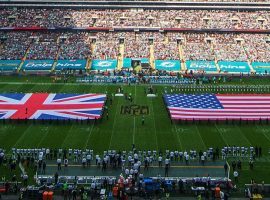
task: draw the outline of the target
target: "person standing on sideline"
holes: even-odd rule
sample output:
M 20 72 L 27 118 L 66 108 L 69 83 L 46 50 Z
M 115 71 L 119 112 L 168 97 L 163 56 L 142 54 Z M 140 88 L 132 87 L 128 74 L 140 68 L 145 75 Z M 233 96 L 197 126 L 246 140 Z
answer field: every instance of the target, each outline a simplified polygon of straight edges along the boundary
M 254 162 L 251 158 L 249 161 L 249 166 L 250 170 L 253 170 L 254 164 Z
M 228 171 L 228 166 L 226 161 L 224 165 L 225 176 L 226 176 Z
M 232 163 L 232 168 L 234 172 L 236 168 L 236 162 L 234 160 Z
M 23 183 L 25 187 L 28 185 L 28 175 L 26 173 L 22 175 Z
M 46 163 L 47 162 L 43 161 L 42 169 L 42 173 L 45 174 L 46 170 Z
M 203 166 L 205 163 L 205 158 L 203 154 L 202 153 L 200 160 L 201 158 L 201 162 Z
M 86 158 L 87 160 L 87 166 L 89 167 L 91 164 L 91 158 L 92 160 L 91 154 L 87 154 Z
M 233 174 L 235 182 L 236 183 L 238 183 L 238 177 L 239 175 L 237 171 L 234 171 Z
M 160 155 L 158 159 L 159 167 L 162 167 L 162 156 Z
M 69 167 L 68 166 L 68 160 L 69 159 L 65 158 L 64 163 L 65 168 Z
M 167 157 L 165 160 L 165 177 L 169 176 L 168 175 L 169 167 L 170 163 L 170 159 Z
M 61 170 L 61 158 L 58 158 L 57 161 L 58 170 Z

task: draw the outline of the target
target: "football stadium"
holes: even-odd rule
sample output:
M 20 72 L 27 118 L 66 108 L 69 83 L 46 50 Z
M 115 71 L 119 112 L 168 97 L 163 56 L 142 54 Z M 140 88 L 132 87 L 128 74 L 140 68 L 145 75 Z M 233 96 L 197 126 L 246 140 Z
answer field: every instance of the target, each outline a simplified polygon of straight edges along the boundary
M 146 199 L 214 199 L 218 200 L 235 199 L 270 199 L 270 30 L 270 1 L 264 0 L 124 0 L 0 0 L 0 199 L 72 200 L 103 199 L 113 200 Z

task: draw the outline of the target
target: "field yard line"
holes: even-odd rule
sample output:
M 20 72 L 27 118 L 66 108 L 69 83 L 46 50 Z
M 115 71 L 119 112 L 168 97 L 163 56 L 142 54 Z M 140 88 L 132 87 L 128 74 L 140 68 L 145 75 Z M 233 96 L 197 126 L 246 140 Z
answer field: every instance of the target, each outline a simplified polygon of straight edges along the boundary
M 156 139 L 156 150 L 158 150 L 158 145 L 157 136 L 156 127 L 154 114 L 153 101 L 151 98 L 150 102 L 151 100 L 151 105 L 153 114 L 152 118 L 153 117 L 154 126 Z
M 63 148 L 63 144 L 64 146 L 66 139 L 67 141 L 68 136 L 73 128 L 74 126 L 74 125 L 73 123 L 71 127 L 68 131 L 68 132 L 65 137 L 61 145 L 61 148 Z
M 173 165 L 169 167 L 172 168 L 178 168 L 195 169 L 222 169 L 225 167 L 222 165 L 223 166 L 219 165 L 206 165 L 202 166 L 198 165 Z M 70 166 L 68 167 L 80 168 L 83 166 L 80 164 L 72 164 L 67 166 Z M 45 166 L 52 167 L 57 167 L 57 164 L 48 164 Z M 160 168 L 160 166 L 156 165 L 151 165 L 151 168 Z M 98 166 L 94 164 L 95 165 L 92 165 L 88 168 L 95 168 Z
M 28 82 L 0 82 L 0 86 L 1 84 L 14 85 L 23 85 L 21 84 L 28 85 L 34 84 L 37 85 L 45 85 L 60 84 L 65 84 L 63 83 L 44 83 L 46 82 L 42 83 Z
M 226 145 L 227 146 L 229 146 L 228 142 L 227 142 L 223 136 L 223 135 L 220 131 L 215 122 L 215 126 L 222 139 Z
M 133 132 L 133 136 L 132 143 L 135 144 L 135 135 L 136 131 L 135 127 L 136 129 L 136 125 L 135 114 L 133 118 L 134 118 L 134 123 Z M 134 104 L 136 104 L 136 86 L 135 84 L 135 89 L 134 100 Z
M 203 140 L 199 130 L 196 124 L 195 125 L 196 129 L 198 134 L 199 135 L 202 142 L 206 150 L 206 146 Z
M 135 129 L 136 125 L 135 115 L 134 117 L 134 122 L 133 135 L 132 143 L 135 144 L 135 131 L 136 133 Z
M 40 145 L 46 137 L 47 136 L 49 131 L 47 131 L 51 128 L 49 126 L 48 129 L 41 139 L 40 140 L 37 146 L 38 147 L 40 147 Z
M 270 138 L 264 133 L 266 132 L 262 132 L 266 139 L 270 142 Z M 259 128 L 258 124 L 257 126 L 256 124 L 256 128 Z
M 32 125 L 28 126 L 27 128 L 16 142 L 13 146 L 14 147 L 16 147 L 20 141 L 24 139 L 27 132 L 30 127 L 32 127 Z
M 120 99 L 119 98 L 116 106 L 116 109 L 114 119 L 113 127 L 112 128 L 112 132 L 110 140 L 109 146 L 108 150 L 109 149 L 111 148 L 111 144 L 113 136 L 114 130 L 116 120 L 117 110 L 118 112 L 118 107 Z
M 87 138 L 87 139 L 85 146 L 85 150 L 87 147 L 87 145 L 91 136 L 94 125 L 94 123 L 93 123 L 91 128 L 90 133 Z
M 251 146 L 252 146 L 251 143 L 242 131 L 239 127 L 238 125 L 235 125 L 238 130 L 240 131 L 242 135 L 249 144 Z
M 180 145 L 181 151 L 183 148 L 179 135 L 179 133 L 177 131 L 177 127 L 176 126 L 174 122 L 175 132 L 177 135 L 178 141 Z

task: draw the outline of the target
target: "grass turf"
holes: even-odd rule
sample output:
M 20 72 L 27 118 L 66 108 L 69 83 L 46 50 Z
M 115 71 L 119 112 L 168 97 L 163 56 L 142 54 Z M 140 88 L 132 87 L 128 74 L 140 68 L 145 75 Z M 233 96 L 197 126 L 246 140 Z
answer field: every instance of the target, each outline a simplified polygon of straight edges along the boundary
M 125 93 L 132 93 L 134 99 L 133 104 L 144 105 L 149 107 L 149 115 L 145 115 L 145 125 L 141 124 L 141 116 L 136 116 L 122 115 L 120 112 L 121 106 L 130 104 L 122 97 L 114 97 L 112 105 L 109 105 L 109 120 L 105 119 L 100 123 L 96 125 L 90 124 L 35 124 L 30 123 L 26 124 L 6 123 L 0 125 L 0 147 L 7 149 L 14 147 L 21 148 L 29 148 L 44 147 L 57 148 L 61 147 L 66 148 L 87 148 L 94 149 L 94 152 L 102 152 L 109 149 L 124 150 L 130 150 L 134 142 L 138 150 L 164 150 L 169 149 L 188 150 L 192 149 L 201 150 L 205 150 L 210 147 L 222 147 L 227 145 L 248 146 L 262 146 L 264 156 L 260 161 L 255 163 L 255 170 L 251 172 L 248 168 L 248 164 L 244 163 L 244 168 L 240 175 L 240 185 L 249 182 L 250 178 L 254 178 L 259 182 L 263 180 L 269 184 L 270 180 L 267 175 L 269 171 L 269 160 L 268 152 L 270 145 L 270 125 L 251 124 L 247 125 L 242 122 L 242 125 L 236 124 L 172 124 L 168 116 L 162 97 L 164 86 L 154 86 L 158 91 L 158 98 L 147 98 L 144 91 L 146 86 L 140 85 L 123 86 Z M 108 94 L 115 93 L 119 86 L 115 85 L 107 85 L 59 84 L 48 83 L 50 79 L 46 78 L 39 79 L 28 77 L 15 78 L 5 77 L 0 84 L 0 93 L 11 92 L 38 92 L 71 93 L 103 93 L 107 92 Z M 245 84 L 252 84 L 253 80 L 246 80 Z M 266 84 L 269 82 L 263 79 L 261 84 Z M 20 83 L 19 84 L 7 83 L 8 81 Z M 41 84 L 42 80 L 47 82 L 47 84 Z M 30 80 L 26 84 L 25 80 Z

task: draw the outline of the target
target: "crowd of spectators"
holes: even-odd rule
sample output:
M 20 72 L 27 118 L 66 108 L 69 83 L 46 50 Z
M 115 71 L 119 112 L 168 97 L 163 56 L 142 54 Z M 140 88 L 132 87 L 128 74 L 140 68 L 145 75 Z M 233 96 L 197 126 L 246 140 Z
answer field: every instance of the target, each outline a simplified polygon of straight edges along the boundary
M 214 50 L 213 49 L 210 42 L 211 42 L 210 35 L 204 34 L 189 34 L 188 36 L 187 34 L 186 40 L 184 43 L 183 48 L 184 56 L 186 60 L 215 60 Z M 207 40 L 208 38 L 210 41 L 209 43 Z
M 241 43 L 242 40 L 243 39 L 238 36 L 233 34 L 226 34 L 222 35 L 217 35 L 216 39 L 215 37 L 216 42 L 215 47 L 215 52 L 218 60 L 235 61 L 247 61 L 247 55 Z
M 180 53 L 182 46 L 182 55 L 184 60 L 200 60 L 249 61 L 270 62 L 270 57 L 269 53 L 270 47 L 270 37 L 266 34 L 249 34 L 193 33 L 176 33 L 172 32 L 166 33 L 161 33 L 145 32 L 141 33 L 127 32 L 100 32 L 96 33 L 84 32 L 47 32 L 43 33 L 27 32 L 6 32 L 0 34 L 0 60 L 10 60 L 23 59 L 24 55 L 27 55 L 26 59 L 48 59 L 52 60 L 57 59 L 66 59 L 70 60 L 77 59 L 117 59 L 120 52 L 120 44 L 124 44 L 124 58 L 150 58 L 150 53 L 151 45 L 153 45 L 154 55 L 154 59 L 159 60 L 178 60 L 181 58 Z
M 150 41 L 151 33 L 132 33 L 128 32 L 130 33 L 125 33 L 125 37 L 124 41 L 125 45 L 125 52 L 124 57 L 129 58 L 149 58 L 150 54 Z
M 85 59 L 91 55 L 91 48 L 90 43 L 91 45 L 90 36 L 88 33 L 80 32 L 75 34 L 73 33 L 67 33 L 61 36 L 60 39 L 61 40 L 63 41 L 63 45 L 62 43 L 60 49 L 59 59 L 65 60 L 66 59 L 70 60 L 79 59 Z
M 94 50 L 92 56 L 93 59 L 102 59 L 100 60 L 109 59 L 117 59 L 119 52 L 119 36 L 121 36 L 121 32 L 120 35 L 117 33 L 112 33 L 98 32 L 96 35 L 96 41 Z
M 270 39 L 268 35 L 246 35 L 246 34 L 241 37 L 245 40 L 244 46 L 247 53 L 248 57 L 252 62 L 257 61 L 265 62 L 269 62 L 270 58 L 269 52 L 270 50 Z
M 158 33 L 154 35 L 154 54 L 155 59 L 160 60 L 179 60 L 179 51 L 177 43 L 177 40 L 170 40 L 168 36 L 161 33 Z
M 51 60 L 55 59 L 59 46 L 58 48 L 57 40 L 59 36 L 59 34 L 57 33 L 40 33 L 33 35 L 31 38 L 33 42 L 30 46 L 29 52 L 27 56 L 27 59 L 38 60 L 42 60 L 47 59 Z
M 22 59 L 30 43 L 30 39 L 31 33 L 27 32 L 20 32 L 22 33 L 16 32 L 4 33 L 0 32 L 0 60 L 13 60 Z
M 269 29 L 270 16 L 268 11 L 241 11 L 219 10 L 164 10 L 124 9 L 120 10 L 112 9 L 105 9 L 101 10 L 91 9 L 43 9 L 14 8 L 10 9 L 0 9 L 0 27 L 32 27 L 36 26 L 45 27 L 117 27 L 128 26 L 145 27 L 143 26 L 170 28 L 168 27 L 179 28 L 216 28 L 233 29 L 237 28 L 242 29 Z

